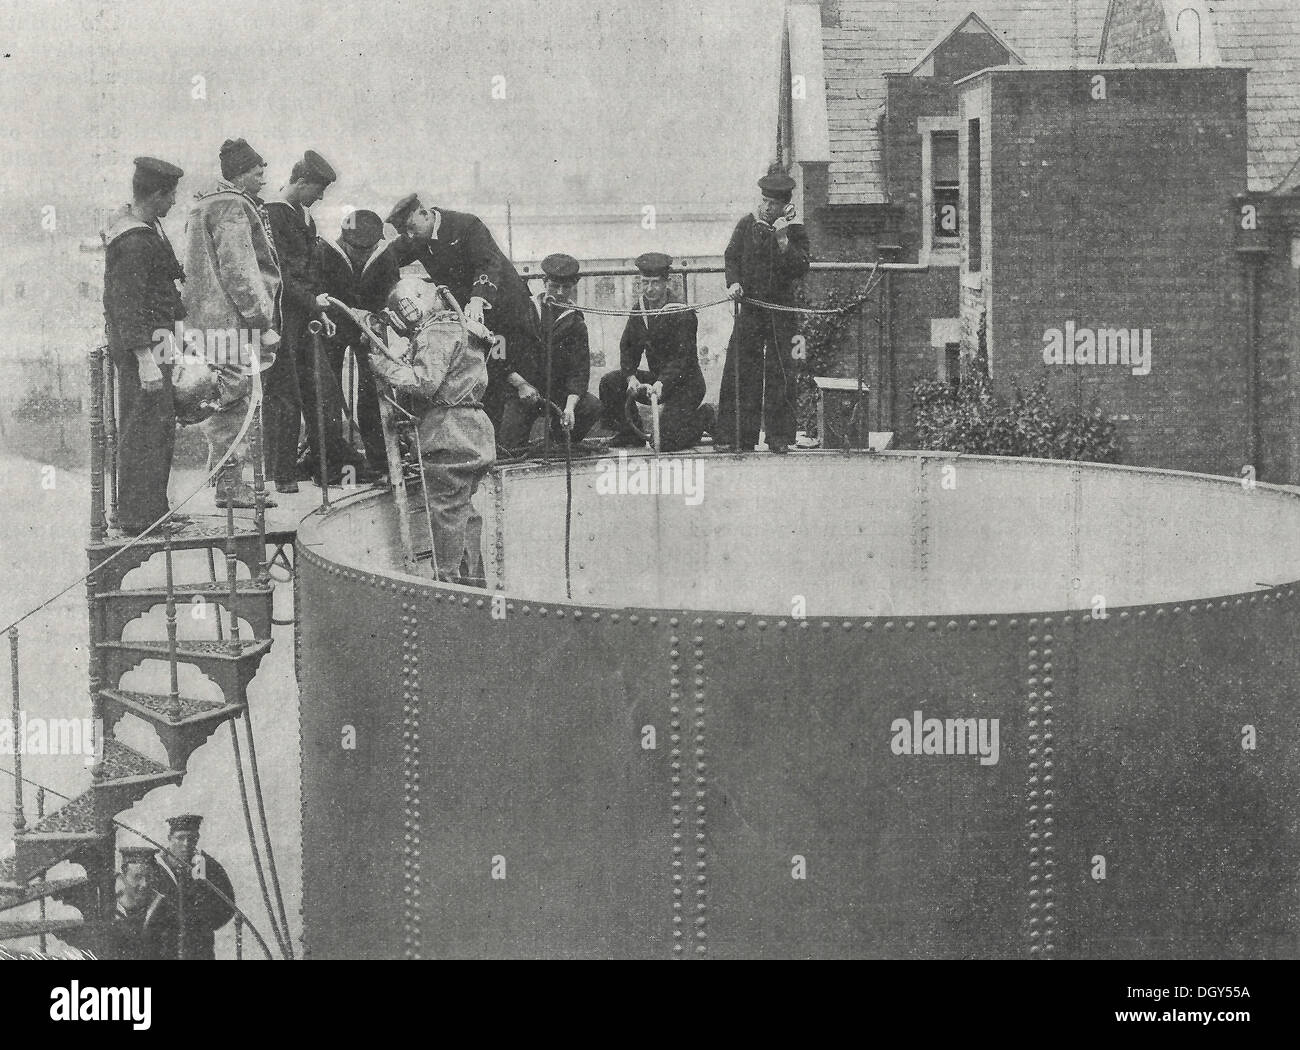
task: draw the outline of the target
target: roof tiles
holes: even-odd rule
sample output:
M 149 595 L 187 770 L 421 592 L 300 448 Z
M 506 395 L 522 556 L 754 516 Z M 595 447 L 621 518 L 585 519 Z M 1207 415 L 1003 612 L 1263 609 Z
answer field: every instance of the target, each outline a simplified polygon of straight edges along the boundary
M 886 97 L 885 73 L 907 73 L 936 40 L 970 13 L 975 12 L 1030 64 L 1095 63 L 1108 0 L 846 0 L 838 0 L 839 26 L 823 26 L 823 43 L 830 135 L 829 204 L 882 203 L 886 196 L 875 117 Z M 1277 0 L 1254 0 L 1258 3 L 1273 3 Z

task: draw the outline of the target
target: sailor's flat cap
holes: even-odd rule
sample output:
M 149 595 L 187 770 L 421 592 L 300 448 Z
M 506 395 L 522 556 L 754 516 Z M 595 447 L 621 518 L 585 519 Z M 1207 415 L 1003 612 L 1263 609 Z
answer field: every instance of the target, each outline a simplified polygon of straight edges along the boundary
M 156 852 L 152 846 L 125 846 L 120 849 L 122 859 L 121 863 L 123 868 L 132 863 L 153 863 Z
M 157 158 L 144 156 L 134 158 L 134 164 L 139 171 L 147 173 L 161 180 L 177 181 L 184 175 L 184 171 L 179 167 Z
M 400 199 L 395 205 L 385 220 L 399 230 L 411 213 L 421 206 L 418 194 L 412 193 Z
M 774 199 L 789 202 L 796 184 L 794 179 L 788 175 L 779 173 L 766 175 L 758 180 L 758 185 L 765 196 Z
M 567 254 L 561 253 L 555 253 L 548 256 L 542 260 L 541 267 L 544 275 L 555 280 L 568 281 L 576 279 L 580 272 L 580 265 L 577 259 Z
M 197 832 L 203 820 L 202 816 L 194 814 L 182 814 L 167 818 L 170 832 L 174 833 L 184 831 Z
M 320 181 L 327 185 L 337 180 L 337 175 L 333 168 L 321 155 L 310 149 L 305 151 L 302 161 L 303 167 L 310 176 L 310 181 Z
M 373 247 L 383 237 L 383 222 L 374 211 L 359 209 L 347 213 L 341 223 L 341 239 L 354 246 L 365 249 Z
M 634 264 L 642 274 L 650 277 L 666 275 L 673 261 L 671 256 L 658 252 L 647 252 L 637 257 Z

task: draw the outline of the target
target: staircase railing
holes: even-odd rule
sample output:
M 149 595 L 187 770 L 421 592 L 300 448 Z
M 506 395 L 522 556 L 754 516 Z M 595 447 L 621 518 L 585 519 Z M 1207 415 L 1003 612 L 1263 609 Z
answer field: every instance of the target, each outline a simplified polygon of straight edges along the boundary
M 168 717 L 173 720 L 178 719 L 181 712 L 177 651 L 178 641 L 172 543 L 170 532 L 165 537 L 164 553 L 165 557 L 165 609 L 168 651 L 169 691 L 167 707 Z
M 110 526 L 115 526 L 118 522 L 118 437 L 116 415 L 116 372 L 111 354 L 106 352 L 103 356 L 103 391 L 105 450 L 105 459 L 108 469 L 108 521 Z
M 19 679 L 19 639 L 17 627 L 12 627 L 8 632 L 11 668 L 12 732 L 16 733 L 20 732 L 21 718 L 20 684 Z M 14 751 L 15 782 L 14 791 L 14 834 L 22 834 L 26 829 L 22 783 L 22 764 L 23 746 L 15 746 Z

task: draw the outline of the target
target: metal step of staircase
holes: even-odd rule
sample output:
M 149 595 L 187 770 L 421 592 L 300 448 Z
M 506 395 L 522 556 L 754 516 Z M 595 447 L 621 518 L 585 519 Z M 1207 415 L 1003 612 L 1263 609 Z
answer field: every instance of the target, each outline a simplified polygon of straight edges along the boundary
M 84 848 L 108 841 L 110 848 L 114 837 L 111 824 L 105 829 L 97 819 L 94 791 L 87 791 L 41 819 L 27 831 L 14 836 L 13 881 L 24 884 L 64 860 L 71 860 Z
M 13 881 L 13 857 L 0 861 L 0 913 L 45 898 L 54 898 L 67 903 L 73 903 L 73 891 L 89 885 L 89 879 L 85 876 L 20 883 Z
M 100 846 L 107 840 L 111 851 L 114 836 L 112 820 L 157 787 L 182 782 L 184 771 L 166 767 L 113 739 L 107 739 L 96 767 L 98 775 L 91 788 L 40 820 L 30 830 L 15 835 L 13 882 L 23 884 L 64 860 L 76 860 L 76 855 L 87 846 Z
M 97 816 L 104 824 L 110 824 L 114 817 L 144 797 L 155 788 L 167 785 L 178 785 L 184 777 L 184 770 L 166 767 L 112 738 L 105 741 L 103 755 L 96 768 L 97 777 L 92 784 Z
M 112 728 L 123 714 L 130 713 L 152 725 L 166 752 L 169 766 L 176 770 L 186 770 L 189 756 L 206 741 L 219 725 L 245 711 L 244 703 L 230 704 L 179 697 L 174 709 L 170 695 L 112 689 L 100 690 L 101 705 L 106 726 Z
M 242 639 L 238 642 L 183 640 L 176 643 L 177 662 L 192 665 L 218 685 L 227 703 L 234 705 L 246 704 L 246 688 L 256 674 L 261 660 L 271 648 L 272 640 L 267 639 Z M 95 645 L 100 658 L 102 680 L 111 688 L 118 686 L 123 676 L 148 659 L 167 661 L 169 657 L 168 643 L 164 641 L 139 640 L 135 641 L 104 641 Z
M 178 584 L 172 589 L 178 606 L 192 606 L 195 596 L 228 612 L 232 610 L 250 624 L 255 638 L 270 638 L 273 614 L 273 584 L 262 585 L 251 579 L 238 579 L 233 599 L 226 581 L 215 583 L 207 581 L 196 584 Z M 167 589 L 162 586 L 151 586 L 147 588 L 100 591 L 95 596 L 102 610 L 103 638 L 119 641 L 127 624 L 167 602 Z
M 163 551 L 166 542 L 160 534 L 145 537 L 111 536 L 86 548 L 90 567 L 97 575 L 97 586 L 102 590 L 118 590 L 125 575 Z M 225 519 L 196 520 L 171 535 L 172 551 L 215 549 L 225 553 L 227 539 Z M 250 576 L 256 577 L 259 571 L 259 560 L 266 561 L 265 548 L 249 517 L 236 520 L 231 546 L 237 560 L 245 565 Z M 268 547 L 293 542 L 295 529 L 267 530 L 264 541 Z M 129 546 L 129 550 L 116 556 L 113 561 L 99 568 L 100 562 Z

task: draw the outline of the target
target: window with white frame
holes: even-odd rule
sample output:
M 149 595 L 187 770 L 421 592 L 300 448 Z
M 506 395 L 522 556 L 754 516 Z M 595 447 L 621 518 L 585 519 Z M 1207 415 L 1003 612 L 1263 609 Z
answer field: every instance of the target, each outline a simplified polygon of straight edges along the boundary
M 959 167 L 960 126 L 957 120 L 946 118 L 923 118 L 917 123 L 922 137 L 922 237 L 924 251 L 931 261 L 943 265 L 957 265 L 959 261 L 962 208 Z
M 936 246 L 942 246 L 946 243 L 956 246 L 960 236 L 960 201 L 958 167 L 958 132 L 932 132 L 931 138 L 932 235 Z

